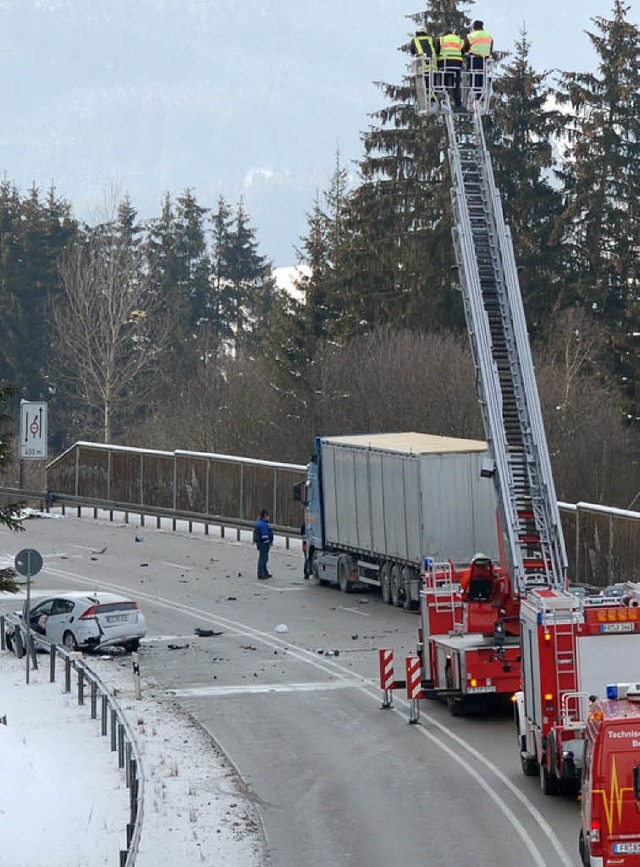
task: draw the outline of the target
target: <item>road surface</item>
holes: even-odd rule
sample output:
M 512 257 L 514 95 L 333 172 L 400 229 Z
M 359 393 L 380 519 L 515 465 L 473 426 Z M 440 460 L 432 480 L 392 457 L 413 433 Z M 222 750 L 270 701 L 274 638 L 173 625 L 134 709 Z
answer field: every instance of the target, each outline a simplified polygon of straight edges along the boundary
M 275 546 L 270 559 L 271 581 L 256 580 L 256 551 L 249 543 L 180 532 L 68 517 L 28 520 L 19 536 L 0 529 L 0 565 L 7 564 L 21 547 L 37 548 L 44 558 L 44 570 L 33 580 L 32 593 L 95 586 L 135 595 L 146 613 L 149 637 L 139 652 L 142 675 L 181 703 L 215 738 L 238 769 L 261 814 L 266 833 L 267 861 L 275 867 L 296 867 L 301 863 L 341 867 L 385 867 L 396 862 L 411 867 L 426 863 L 478 867 L 518 862 L 521 867 L 569 867 L 580 864 L 577 851 L 578 811 L 576 799 L 544 797 L 535 780 L 521 774 L 512 719 L 451 717 L 443 704 L 424 702 L 419 725 L 407 725 L 407 705 L 397 693 L 394 709 L 382 710 L 377 680 L 377 651 L 381 646 L 395 649 L 399 669 L 406 654 L 415 652 L 417 615 L 387 606 L 373 593 L 348 595 L 302 580 L 300 552 Z M 215 633 L 198 637 L 196 629 Z

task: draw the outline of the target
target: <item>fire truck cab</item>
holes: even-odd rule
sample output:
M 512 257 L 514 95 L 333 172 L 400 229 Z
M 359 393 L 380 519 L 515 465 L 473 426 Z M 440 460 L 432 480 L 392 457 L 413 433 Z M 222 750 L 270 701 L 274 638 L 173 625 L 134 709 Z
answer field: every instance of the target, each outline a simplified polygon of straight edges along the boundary
M 581 828 L 579 838 L 580 853 L 584 867 L 610 867 L 615 864 L 624 867 L 640 867 L 640 683 L 626 683 L 607 685 L 607 698 L 591 702 L 587 720 L 581 804 Z

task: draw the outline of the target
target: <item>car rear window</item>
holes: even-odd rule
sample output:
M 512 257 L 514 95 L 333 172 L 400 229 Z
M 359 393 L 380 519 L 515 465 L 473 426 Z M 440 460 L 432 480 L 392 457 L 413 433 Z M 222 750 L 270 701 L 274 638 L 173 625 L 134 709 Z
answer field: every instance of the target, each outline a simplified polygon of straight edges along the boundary
M 132 601 L 119 602 L 103 603 L 98 606 L 100 613 L 105 613 L 117 611 L 124 611 L 137 610 L 138 607 L 136 602 Z

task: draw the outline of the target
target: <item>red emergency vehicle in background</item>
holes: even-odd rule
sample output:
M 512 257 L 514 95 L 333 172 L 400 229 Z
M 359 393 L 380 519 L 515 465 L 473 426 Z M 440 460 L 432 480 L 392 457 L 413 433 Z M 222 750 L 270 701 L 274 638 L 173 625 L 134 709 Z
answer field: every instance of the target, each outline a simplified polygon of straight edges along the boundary
M 520 684 L 519 607 L 512 594 L 509 578 L 487 557 L 478 553 L 466 569 L 457 569 L 453 563 L 433 563 L 427 561 L 420 603 L 420 624 L 418 653 L 422 660 L 422 682 L 425 697 L 445 699 L 453 715 L 464 709 L 488 709 L 497 703 L 509 701 Z
M 608 686 L 604 697 L 590 703 L 586 727 L 579 844 L 580 853 L 584 867 L 610 867 L 615 864 L 624 867 L 640 867 L 640 683 L 621 683 Z
M 640 672 L 640 585 L 630 582 L 621 586 L 622 595 L 615 597 L 603 595 L 576 597 L 569 593 L 552 589 L 533 590 L 522 600 L 520 613 L 522 660 L 522 688 L 516 695 L 517 722 L 522 770 L 527 775 L 539 775 L 543 793 L 578 792 L 580 785 L 590 697 L 604 697 L 607 684 L 620 679 L 630 680 Z

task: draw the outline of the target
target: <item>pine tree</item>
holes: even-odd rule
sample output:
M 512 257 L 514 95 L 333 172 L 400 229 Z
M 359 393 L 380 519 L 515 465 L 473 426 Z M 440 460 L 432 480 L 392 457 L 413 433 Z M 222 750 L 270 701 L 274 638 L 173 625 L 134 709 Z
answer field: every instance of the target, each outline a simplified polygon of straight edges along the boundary
M 10 448 L 11 436 L 7 428 L 9 424 L 14 425 L 14 417 L 7 414 L 5 407 L 7 403 L 16 396 L 16 390 L 14 386 L 4 383 L 0 383 L 0 469 L 8 465 L 11 458 L 11 452 Z M 14 503 L 2 503 L 0 507 L 0 526 L 4 526 L 17 533 L 25 529 L 19 520 L 20 504 Z M 15 581 L 16 574 L 13 568 L 0 568 L 0 592 L 8 592 L 15 593 L 19 589 Z
M 562 203 L 561 194 L 551 183 L 551 174 L 555 161 L 551 142 L 560 128 L 561 114 L 549 107 L 551 88 L 547 83 L 548 73 L 536 73 L 530 64 L 530 45 L 526 33 L 522 32 L 512 60 L 501 75 L 494 80 L 494 120 L 485 126 L 497 187 L 500 192 L 506 221 L 511 230 L 515 254 L 519 269 L 519 280 L 530 328 L 534 335 L 539 331 L 551 312 L 563 304 L 559 245 L 553 242 L 553 220 L 559 215 Z
M 258 346 L 261 340 L 260 330 L 256 327 L 270 312 L 273 306 L 275 295 L 275 281 L 273 277 L 271 261 L 259 253 L 259 246 L 255 231 L 241 201 L 236 208 L 233 226 L 228 235 L 226 248 L 223 253 L 226 264 L 228 279 L 227 293 L 225 293 L 226 319 L 231 324 L 236 348 L 249 339 L 253 347 Z
M 313 358 L 316 343 L 322 338 L 334 339 L 346 330 L 340 318 L 345 314 L 343 301 L 344 281 L 342 273 L 343 259 L 347 241 L 346 216 L 348 205 L 348 172 L 341 164 L 339 150 L 336 154 L 335 168 L 328 187 L 322 197 L 316 196 L 312 212 L 308 216 L 309 233 L 301 239 L 302 245 L 298 252 L 298 264 L 304 266 L 307 270 L 298 281 L 297 287 L 304 295 L 304 302 L 301 309 L 306 360 Z
M 640 331 L 640 149 L 640 30 L 628 20 L 629 7 L 620 0 L 614 0 L 611 19 L 593 18 L 597 32 L 587 34 L 598 56 L 597 73 L 564 73 L 557 98 L 567 107 L 567 152 L 561 178 L 564 184 L 566 203 L 558 229 L 568 254 L 568 277 L 578 300 L 601 314 L 611 329 L 616 369 L 626 397 L 625 411 L 630 418 L 640 418 L 638 383 L 640 379 L 640 355 L 637 335 Z
M 71 217 L 68 204 L 56 199 L 54 191 L 50 190 L 46 201 L 42 202 L 37 188 L 32 188 L 24 199 L 15 186 L 5 180 L 0 185 L 0 316 L 3 326 L 3 338 L 0 347 L 0 378 L 14 383 L 22 394 L 30 398 L 46 398 L 56 381 L 52 382 L 49 357 L 51 343 L 50 318 L 49 313 L 51 298 L 55 296 L 59 286 L 57 263 L 63 249 L 76 232 L 76 224 Z
M 346 312 L 343 322 L 346 334 L 354 334 L 385 324 L 421 329 L 462 325 L 462 308 L 458 294 L 452 290 L 452 269 L 455 264 L 451 235 L 451 209 L 444 129 L 434 117 L 417 116 L 412 82 L 406 79 L 401 85 L 379 84 L 388 105 L 373 115 L 375 123 L 363 136 L 364 156 L 359 165 L 361 181 L 351 197 L 346 217 L 347 239 L 341 264 L 342 291 Z M 461 33 L 469 30 L 469 20 L 463 8 L 469 4 L 461 0 L 429 0 L 424 12 L 412 16 L 416 24 L 425 24 L 428 31 L 436 36 L 451 28 Z

